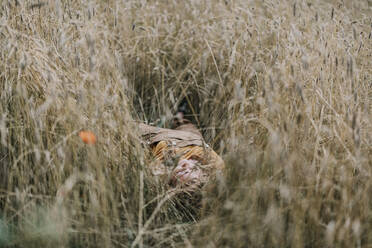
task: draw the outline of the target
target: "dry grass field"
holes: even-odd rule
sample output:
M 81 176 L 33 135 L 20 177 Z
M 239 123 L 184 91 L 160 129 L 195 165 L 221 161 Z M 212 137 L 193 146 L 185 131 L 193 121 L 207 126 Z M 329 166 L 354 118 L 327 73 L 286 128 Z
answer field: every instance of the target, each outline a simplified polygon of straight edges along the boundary
M 372 247 L 372 0 L 289 0 L 157 0 L 67 0 L 0 0 L 0 247 Z M 153 159 L 138 138 L 137 122 L 151 123 L 160 127 L 169 127 L 172 115 L 182 99 L 186 99 L 190 109 L 189 117 L 201 130 L 206 140 L 225 160 L 226 170 L 211 180 L 199 194 L 189 195 L 175 191 L 153 177 L 147 166 Z M 84 144 L 77 134 L 82 130 L 90 130 L 96 134 L 97 142 L 93 145 Z

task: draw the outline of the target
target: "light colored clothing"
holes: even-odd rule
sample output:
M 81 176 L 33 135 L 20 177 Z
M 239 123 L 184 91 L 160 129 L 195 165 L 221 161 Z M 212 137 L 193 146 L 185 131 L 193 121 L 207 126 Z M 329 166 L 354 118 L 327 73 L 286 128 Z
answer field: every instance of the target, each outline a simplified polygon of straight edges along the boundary
M 198 162 L 200 168 L 204 171 L 206 178 L 218 170 L 222 170 L 225 166 L 224 162 L 220 156 L 211 148 L 206 144 L 201 134 L 197 128 L 187 120 L 183 119 L 181 125 L 174 129 L 159 128 L 143 124 L 139 124 L 139 130 L 143 140 L 149 145 L 156 160 L 150 165 L 155 175 L 166 175 L 173 168 L 167 168 L 167 160 L 174 160 L 171 163 L 175 164 L 175 160 L 180 161 L 184 159 L 195 160 Z

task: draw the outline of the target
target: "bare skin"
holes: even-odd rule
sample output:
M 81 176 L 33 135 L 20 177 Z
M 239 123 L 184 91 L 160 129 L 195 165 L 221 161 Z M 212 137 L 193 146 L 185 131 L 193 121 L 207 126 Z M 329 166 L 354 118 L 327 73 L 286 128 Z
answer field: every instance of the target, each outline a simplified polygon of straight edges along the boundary
M 180 160 L 178 164 L 171 174 L 170 184 L 173 185 L 191 185 L 202 180 L 203 176 L 203 174 L 201 170 L 197 165 L 198 161 L 190 159 L 182 159 L 184 160 Z

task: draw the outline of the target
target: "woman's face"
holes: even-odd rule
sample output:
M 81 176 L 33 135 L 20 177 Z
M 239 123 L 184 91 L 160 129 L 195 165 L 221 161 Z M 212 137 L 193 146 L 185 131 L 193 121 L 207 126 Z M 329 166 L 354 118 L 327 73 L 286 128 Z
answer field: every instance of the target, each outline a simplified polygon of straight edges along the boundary
M 190 159 L 183 159 L 178 162 L 178 164 L 174 170 L 173 170 L 171 175 L 170 184 L 175 186 L 180 185 L 188 185 L 186 186 L 194 185 L 198 185 L 201 181 L 203 174 L 201 170 L 197 165 L 198 161 Z

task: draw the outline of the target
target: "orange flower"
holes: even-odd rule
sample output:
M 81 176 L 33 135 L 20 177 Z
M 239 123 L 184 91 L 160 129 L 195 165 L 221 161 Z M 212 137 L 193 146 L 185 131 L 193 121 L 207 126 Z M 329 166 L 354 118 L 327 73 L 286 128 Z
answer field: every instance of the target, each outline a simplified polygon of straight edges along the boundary
M 95 144 L 96 142 L 96 137 L 93 132 L 89 131 L 80 131 L 79 134 L 80 137 L 84 143 L 89 144 Z

